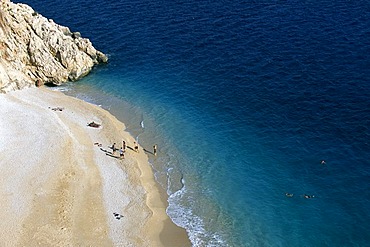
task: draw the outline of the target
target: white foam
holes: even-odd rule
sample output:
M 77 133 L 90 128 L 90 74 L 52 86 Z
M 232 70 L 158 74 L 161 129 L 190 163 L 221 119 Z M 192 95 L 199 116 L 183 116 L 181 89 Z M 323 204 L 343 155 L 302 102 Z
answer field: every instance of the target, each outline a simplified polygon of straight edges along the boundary
M 71 88 L 67 85 L 61 85 L 63 86 L 53 87 L 49 88 L 53 91 L 66 92 L 71 91 Z
M 205 229 L 203 219 L 194 214 L 192 208 L 181 205 L 181 200 L 184 200 L 184 197 L 188 196 L 184 178 L 182 180 L 183 186 L 181 189 L 170 195 L 168 201 L 169 205 L 166 211 L 169 216 L 175 224 L 183 228 L 188 232 L 189 238 L 193 246 L 197 247 L 198 246 L 216 247 L 223 246 L 229 246 L 222 238 L 219 234 L 215 233 L 209 232 Z M 187 201 L 191 198 L 186 198 Z

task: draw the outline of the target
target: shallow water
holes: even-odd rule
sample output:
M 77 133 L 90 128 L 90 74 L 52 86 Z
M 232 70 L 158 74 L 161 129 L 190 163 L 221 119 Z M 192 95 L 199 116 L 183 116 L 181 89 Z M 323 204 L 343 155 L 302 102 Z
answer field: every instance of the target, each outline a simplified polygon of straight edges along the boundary
M 365 246 L 370 242 L 369 141 L 370 111 L 370 80 L 369 4 L 365 1 L 269 1 L 261 3 L 254 1 L 104 1 L 26 1 L 40 13 L 90 38 L 96 47 L 109 55 L 110 63 L 100 66 L 80 82 L 62 87 L 67 93 L 103 106 L 126 123 L 128 130 L 149 150 L 155 142 L 159 147 L 158 157 L 150 157 L 157 180 L 168 192 L 170 205 L 167 211 L 175 223 L 187 229 L 194 246 Z M 315 195 L 310 199 L 304 199 L 303 194 Z M 286 192 L 295 194 L 292 198 L 285 197 Z

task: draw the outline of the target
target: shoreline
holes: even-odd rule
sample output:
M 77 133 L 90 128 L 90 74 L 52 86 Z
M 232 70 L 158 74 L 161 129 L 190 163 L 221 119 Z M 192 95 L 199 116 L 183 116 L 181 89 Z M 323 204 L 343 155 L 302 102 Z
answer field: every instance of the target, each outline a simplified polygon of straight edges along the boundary
M 0 113 L 8 118 L 0 120 L 0 127 L 5 130 L 0 136 L 1 151 L 0 172 L 5 175 L 0 181 L 2 198 L 1 202 L 6 208 L 0 215 L 3 219 L 0 229 L 0 243 L 6 243 L 10 246 L 19 246 L 23 244 L 63 246 L 68 245 L 91 244 L 103 246 L 191 246 L 186 230 L 175 225 L 166 213 L 167 201 L 160 187 L 155 180 L 148 158 L 140 146 L 139 154 L 127 148 L 124 161 L 109 156 L 109 145 L 125 140 L 129 147 L 133 147 L 134 138 L 125 129 L 125 125 L 107 111 L 99 107 L 57 91 L 44 88 L 29 88 L 0 95 L 0 101 L 3 106 Z M 86 126 L 91 120 L 102 125 L 97 129 Z M 99 146 L 93 144 L 98 142 L 103 146 Z M 15 221 L 12 216 L 19 215 Z M 14 201 L 18 202 L 15 207 Z

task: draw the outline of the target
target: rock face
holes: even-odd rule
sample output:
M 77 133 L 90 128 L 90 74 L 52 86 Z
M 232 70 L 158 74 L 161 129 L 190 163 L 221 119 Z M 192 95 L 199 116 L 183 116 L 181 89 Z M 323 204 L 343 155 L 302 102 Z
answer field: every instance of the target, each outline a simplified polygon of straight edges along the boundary
M 79 32 L 72 33 L 68 27 L 61 26 L 35 12 L 32 8 L 24 4 L 15 4 L 7 0 L 1 0 L 0 7 L 0 92 L 6 92 L 36 85 L 38 86 L 47 83 L 59 85 L 67 81 L 74 81 L 88 74 L 94 65 L 107 62 L 108 57 L 94 48 L 89 40 L 81 37 Z

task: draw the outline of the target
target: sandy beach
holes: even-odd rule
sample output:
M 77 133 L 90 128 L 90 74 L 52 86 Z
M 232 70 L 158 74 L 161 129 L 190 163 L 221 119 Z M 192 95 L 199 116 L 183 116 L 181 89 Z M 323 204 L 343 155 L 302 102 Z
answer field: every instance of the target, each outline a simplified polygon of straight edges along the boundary
M 31 88 L 0 95 L 0 202 L 2 209 L 0 213 L 0 246 L 167 246 L 174 247 L 191 245 L 184 229 L 177 227 L 166 214 L 166 198 L 156 183 L 148 159 L 147 153 L 139 146 L 139 153 L 132 151 L 135 139 L 125 130 L 125 126 L 107 111 L 97 106 L 46 88 Z M 127 147 L 124 159 L 120 159 L 118 150 L 113 156 L 111 146 L 114 142 L 119 149 L 125 140 Z M 86 126 L 92 121 L 102 125 L 98 128 Z

